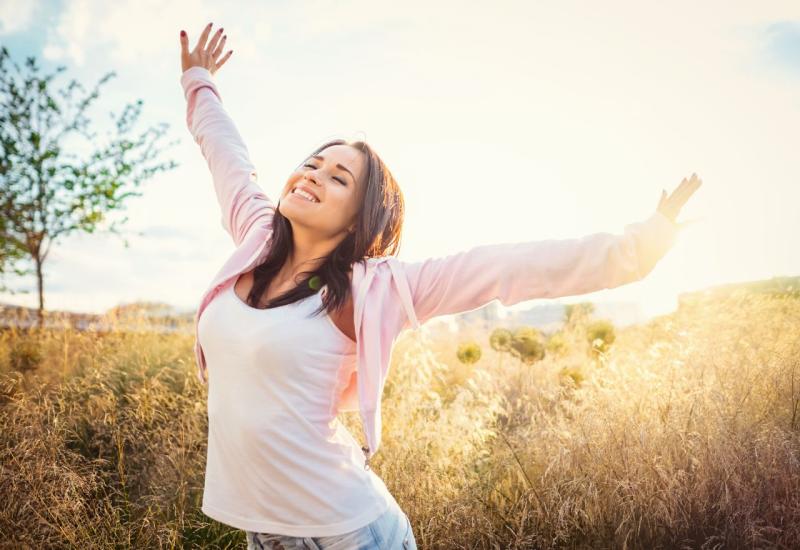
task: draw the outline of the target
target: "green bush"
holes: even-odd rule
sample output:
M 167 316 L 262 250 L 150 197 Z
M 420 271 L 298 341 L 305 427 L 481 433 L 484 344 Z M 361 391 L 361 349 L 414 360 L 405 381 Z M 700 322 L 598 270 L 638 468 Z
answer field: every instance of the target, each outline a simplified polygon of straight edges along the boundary
M 542 359 L 545 354 L 545 350 L 541 334 L 539 331 L 532 327 L 521 327 L 513 333 L 510 352 L 526 364 L 532 364 Z
M 39 345 L 34 338 L 26 337 L 20 339 L 13 344 L 9 352 L 9 362 L 12 369 L 21 372 L 25 372 L 35 370 L 43 360 L 43 356 Z
M 615 340 L 616 336 L 613 324 L 607 320 L 596 320 L 588 325 L 586 331 L 587 339 L 591 346 L 592 354 L 602 353 L 606 353 Z
M 568 352 L 569 348 L 567 341 L 562 332 L 556 332 L 548 339 L 545 346 L 546 352 L 556 356 L 563 356 Z
M 561 378 L 561 383 L 563 384 L 571 380 L 575 386 L 580 386 L 583 381 L 585 380 L 585 376 L 581 370 L 577 368 L 571 367 L 565 367 L 558 372 Z

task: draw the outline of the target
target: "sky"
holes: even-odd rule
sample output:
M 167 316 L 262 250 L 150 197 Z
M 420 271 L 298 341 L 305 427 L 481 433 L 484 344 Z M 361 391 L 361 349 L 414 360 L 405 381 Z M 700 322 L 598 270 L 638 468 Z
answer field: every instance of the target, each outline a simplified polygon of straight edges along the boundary
M 115 306 L 140 300 L 166 302 L 182 310 L 194 310 L 213 276 L 234 248 L 221 226 L 208 168 L 185 124 L 185 100 L 182 94 L 179 31 L 187 30 L 192 48 L 206 22 L 224 27 L 232 57 L 214 76 L 225 106 L 245 141 L 265 192 L 276 199 L 293 168 L 316 147 L 331 138 L 366 139 L 387 164 L 401 186 L 407 208 L 399 260 L 416 261 L 494 243 L 577 237 L 601 231 L 621 233 L 626 224 L 647 219 L 656 209 L 663 188 L 670 192 L 695 171 L 704 182 L 678 215 L 678 221 L 694 220 L 648 276 L 632 284 L 558 301 L 635 301 L 648 317 L 675 310 L 679 293 L 734 282 L 800 274 L 800 2 L 768 2 L 619 2 L 307 1 L 215 2 L 0 0 L 0 41 L 17 64 L 34 55 L 46 74 L 64 65 L 68 69 L 52 82 L 58 90 L 74 77 L 91 90 L 106 73 L 115 72 L 87 113 L 100 137 L 126 105 L 142 98 L 143 108 L 133 136 L 160 122 L 169 124 L 160 161 L 175 160 L 179 167 L 153 176 L 112 220 L 127 216 L 122 237 L 110 233 L 74 234 L 55 243 L 45 265 L 45 309 L 98 313 Z M 32 307 L 39 305 L 34 277 L 7 282 L 28 294 L 0 294 L 0 302 Z M 89 154 L 95 146 L 76 140 L 72 150 Z M 524 309 L 542 301 L 533 299 L 510 308 Z

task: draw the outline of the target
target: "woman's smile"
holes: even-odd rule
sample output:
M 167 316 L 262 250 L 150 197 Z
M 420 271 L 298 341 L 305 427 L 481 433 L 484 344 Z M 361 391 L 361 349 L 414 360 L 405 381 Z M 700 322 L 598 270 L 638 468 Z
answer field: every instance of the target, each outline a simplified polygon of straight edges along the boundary
M 292 192 L 288 195 L 291 197 L 297 198 L 303 202 L 312 203 L 312 204 L 317 202 L 313 201 L 296 192 Z

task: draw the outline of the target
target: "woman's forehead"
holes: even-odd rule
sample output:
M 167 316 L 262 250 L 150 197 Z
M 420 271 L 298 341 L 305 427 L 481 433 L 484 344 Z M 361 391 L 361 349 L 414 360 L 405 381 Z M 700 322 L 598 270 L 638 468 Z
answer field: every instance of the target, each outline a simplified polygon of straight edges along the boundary
M 321 160 L 334 165 L 341 164 L 354 175 L 357 182 L 361 179 L 365 161 L 365 157 L 362 152 L 348 145 L 335 145 L 329 147 L 310 156 L 309 159 Z
M 348 162 L 353 163 L 358 162 L 362 156 L 361 152 L 351 146 L 345 145 L 334 145 L 326 148 L 312 156 L 322 157 L 326 160 L 334 160 L 338 162 L 348 161 Z

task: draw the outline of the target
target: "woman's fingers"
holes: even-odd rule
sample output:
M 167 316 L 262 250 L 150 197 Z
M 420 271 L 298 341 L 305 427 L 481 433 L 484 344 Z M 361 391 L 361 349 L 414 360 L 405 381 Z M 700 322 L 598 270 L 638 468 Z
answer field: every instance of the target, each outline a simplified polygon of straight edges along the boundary
M 683 178 L 678 187 L 666 198 L 666 191 L 662 189 L 662 194 L 657 209 L 663 213 L 674 222 L 681 209 L 691 196 L 702 184 L 702 180 L 694 173 L 688 178 Z
M 676 202 L 679 208 L 683 206 L 697 189 L 701 185 L 702 181 L 694 172 L 689 180 L 684 179 L 681 185 L 676 192 Z
M 209 34 L 212 27 L 212 23 L 208 23 L 204 29 L 201 33 L 194 51 L 201 50 L 205 50 L 206 44 L 207 39 Z
M 687 199 L 702 185 L 702 179 L 700 178 L 695 174 L 694 180 L 693 184 L 689 187 Z
M 189 45 L 187 33 L 181 31 L 180 37 L 182 60 L 182 67 L 184 71 L 193 66 L 205 67 L 213 74 L 229 59 L 233 51 L 229 50 L 225 56 L 217 62 L 217 60 L 224 50 L 227 38 L 223 33 L 225 28 L 218 29 L 209 41 L 209 36 L 213 26 L 210 22 L 201 32 L 195 47 L 191 52 L 188 49 Z
M 662 193 L 660 196 L 659 201 L 657 205 L 657 209 L 661 209 L 663 204 L 665 203 L 666 197 L 666 190 L 662 189 Z
M 180 35 L 180 39 L 181 51 L 182 55 L 188 56 L 189 55 L 188 46 L 188 36 L 186 32 L 185 31 L 181 31 Z
M 229 59 L 233 52 L 234 51 L 230 50 L 227 53 L 220 61 L 217 65 L 217 69 L 218 69 Z
M 206 50 L 208 54 L 213 56 L 213 53 L 222 35 L 224 29 L 220 27 L 214 34 L 208 45 Z
M 223 51 L 227 36 L 223 35 L 217 46 L 214 50 L 212 54 L 212 56 L 216 61 L 216 59 L 222 52 Z

